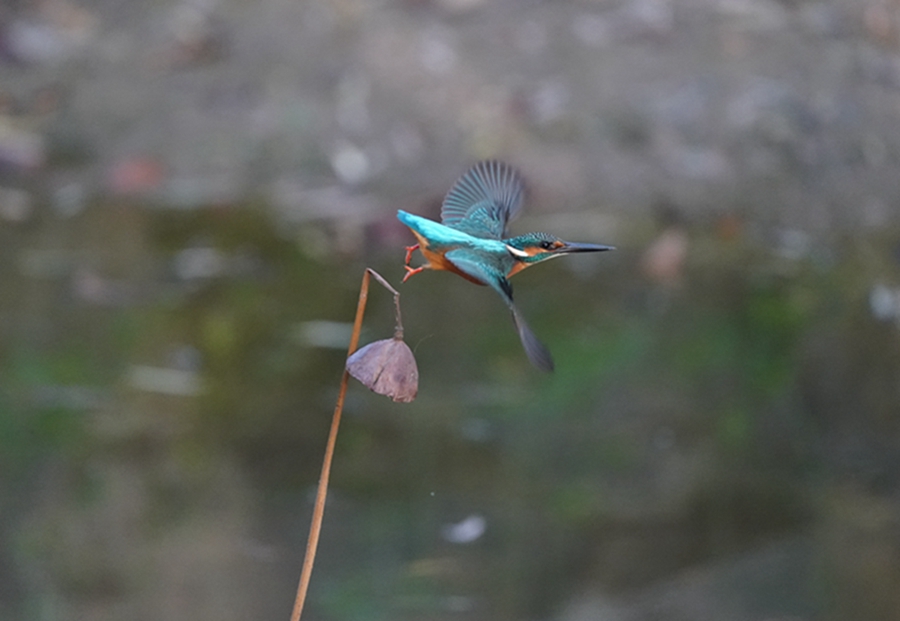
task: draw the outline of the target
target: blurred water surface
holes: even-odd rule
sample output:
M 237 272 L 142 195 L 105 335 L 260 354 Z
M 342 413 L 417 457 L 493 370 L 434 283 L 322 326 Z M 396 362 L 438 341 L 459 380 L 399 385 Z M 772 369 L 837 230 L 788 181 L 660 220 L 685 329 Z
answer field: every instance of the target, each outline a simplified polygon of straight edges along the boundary
M 684 233 L 692 252 L 675 283 L 651 278 L 637 254 L 641 230 L 633 226 L 617 254 L 547 265 L 516 278 L 522 305 L 558 359 L 556 374 L 541 376 L 527 364 L 506 312 L 490 292 L 443 273 L 418 276 L 401 288 L 407 339 L 416 351 L 421 374 L 420 397 L 411 405 L 397 405 L 354 384 L 347 402 L 309 614 L 326 618 L 534 618 L 597 618 L 565 609 L 565 601 L 585 589 L 612 618 L 633 618 L 670 600 L 653 594 L 674 579 L 685 606 L 723 607 L 720 618 L 752 618 L 756 608 L 812 619 L 865 597 L 874 619 L 893 608 L 892 557 L 896 468 L 896 322 L 874 317 L 866 282 L 880 272 L 871 257 L 887 250 L 877 240 L 841 240 L 819 256 L 790 257 L 752 240 L 701 228 Z M 59 226 L 53 218 L 5 230 L 3 399 L 4 609 L 21 618 L 263 618 L 285 614 L 297 578 L 315 483 L 340 372 L 364 261 L 340 256 L 312 259 L 303 251 L 303 234 L 285 235 L 254 204 L 184 213 L 146 211 L 135 205 L 102 204 Z M 393 333 L 391 296 L 375 289 L 366 324 L 368 341 Z M 403 251 L 398 247 L 367 254 L 367 262 L 399 282 Z M 879 578 L 858 583 L 857 571 Z
M 517 301 L 558 362 L 555 375 L 541 375 L 528 365 L 509 317 L 495 294 L 449 274 L 424 273 L 400 287 L 407 341 L 416 352 L 421 378 L 417 401 L 402 406 L 352 384 L 337 449 L 324 529 L 305 619 L 795 620 L 900 618 L 900 433 L 900 228 L 897 224 L 899 9 L 889 2 L 635 1 L 526 3 L 499 0 L 236 2 L 41 1 L 0 7 L 0 617 L 14 619 L 238 620 L 288 618 L 299 573 L 314 493 L 363 270 L 370 265 L 399 287 L 408 232 L 394 219 L 396 207 L 437 218 L 440 198 L 460 172 L 481 157 L 502 157 L 521 167 L 531 183 L 531 201 L 513 231 L 546 230 L 572 240 L 614 244 L 617 252 L 555 261 L 515 277 Z M 372 287 L 364 343 L 393 334 L 392 298 Z

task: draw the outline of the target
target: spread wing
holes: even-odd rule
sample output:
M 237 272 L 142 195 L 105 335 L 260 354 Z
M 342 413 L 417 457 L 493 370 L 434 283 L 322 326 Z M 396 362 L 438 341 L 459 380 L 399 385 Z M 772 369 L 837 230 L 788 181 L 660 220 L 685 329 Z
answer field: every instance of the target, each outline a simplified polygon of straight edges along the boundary
M 442 205 L 441 216 L 443 224 L 480 238 L 501 239 L 507 237 L 507 225 L 520 211 L 523 203 L 525 191 L 524 184 L 518 171 L 506 163 L 493 160 L 486 160 L 478 163 L 458 179 L 446 196 Z
M 477 281 L 489 285 L 502 296 L 511 312 L 519 337 L 527 356 L 534 366 L 543 371 L 549 372 L 554 370 L 554 364 L 550 352 L 538 339 L 528 325 L 514 304 L 512 286 L 501 271 L 495 267 L 480 261 L 475 253 L 467 249 L 455 249 L 445 253 L 445 258 L 453 263 L 457 268 Z

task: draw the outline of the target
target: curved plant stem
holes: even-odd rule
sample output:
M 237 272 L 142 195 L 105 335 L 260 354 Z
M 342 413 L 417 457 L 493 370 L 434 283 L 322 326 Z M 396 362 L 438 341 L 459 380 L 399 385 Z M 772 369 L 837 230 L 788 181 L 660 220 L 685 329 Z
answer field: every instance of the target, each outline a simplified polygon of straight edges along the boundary
M 331 466 L 350 373 L 345 368 L 343 372 L 326 448 L 313 511 L 308 541 L 292 615 L 290 621 L 299 621 L 304 604 L 310 580 L 322 524 Z M 396 331 L 402 336 L 402 326 L 400 322 L 399 294 L 387 281 L 371 268 L 366 268 L 362 281 L 355 319 L 348 350 L 348 357 L 356 351 L 367 301 L 370 274 L 393 294 L 396 311 Z
M 399 301 L 400 295 L 380 274 L 370 268 L 366 268 L 366 275 L 371 274 L 383 286 L 393 294 L 395 309 L 395 332 L 394 337 L 397 339 L 403 339 L 403 328 L 401 318 L 400 305 Z

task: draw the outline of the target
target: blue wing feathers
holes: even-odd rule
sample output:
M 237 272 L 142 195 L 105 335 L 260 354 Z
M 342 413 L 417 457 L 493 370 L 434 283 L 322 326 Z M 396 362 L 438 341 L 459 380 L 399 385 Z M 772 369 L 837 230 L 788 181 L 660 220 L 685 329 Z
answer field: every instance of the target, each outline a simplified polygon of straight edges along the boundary
M 458 179 L 445 198 L 442 207 L 441 214 L 442 222 L 446 225 L 466 232 L 476 237 L 500 239 L 506 236 L 507 223 L 520 211 L 524 197 L 524 184 L 517 170 L 501 161 L 487 160 L 478 163 Z

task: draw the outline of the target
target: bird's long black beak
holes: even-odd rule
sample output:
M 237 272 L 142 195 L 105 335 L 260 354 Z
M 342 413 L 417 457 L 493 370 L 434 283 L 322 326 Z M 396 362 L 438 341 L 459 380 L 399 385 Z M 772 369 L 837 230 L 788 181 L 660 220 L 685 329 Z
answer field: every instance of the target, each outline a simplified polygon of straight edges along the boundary
M 611 246 L 587 243 L 565 242 L 564 246 L 556 250 L 555 253 L 560 254 L 564 254 L 590 252 L 595 252 L 615 250 L 615 247 Z

